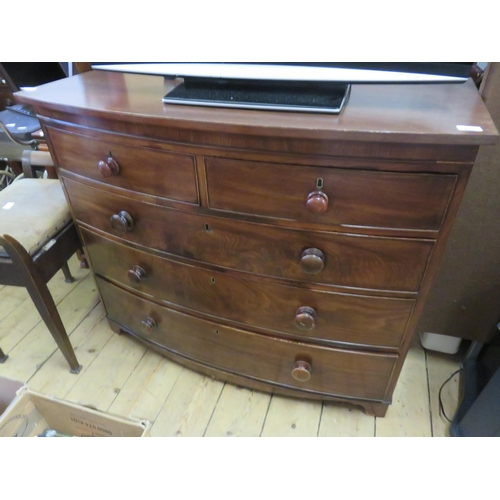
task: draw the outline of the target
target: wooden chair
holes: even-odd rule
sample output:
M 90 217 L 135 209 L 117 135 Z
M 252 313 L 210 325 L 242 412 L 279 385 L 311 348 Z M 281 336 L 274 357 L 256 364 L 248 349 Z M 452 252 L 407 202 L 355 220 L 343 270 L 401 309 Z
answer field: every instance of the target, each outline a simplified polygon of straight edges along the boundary
M 35 163 L 43 163 L 42 153 L 27 151 L 23 163 L 24 179 L 17 180 L 0 192 L 0 284 L 12 286 L 22 286 L 27 289 L 37 309 L 70 366 L 72 373 L 78 373 L 81 369 L 54 302 L 46 284 L 61 268 L 67 283 L 74 280 L 68 268 L 67 261 L 78 249 L 81 253 L 81 246 L 59 179 L 41 179 L 33 178 Z M 7 358 L 0 348 L 0 363 Z M 45 162 L 51 164 L 50 153 L 46 153 Z M 30 162 L 25 159 L 35 154 L 34 161 Z

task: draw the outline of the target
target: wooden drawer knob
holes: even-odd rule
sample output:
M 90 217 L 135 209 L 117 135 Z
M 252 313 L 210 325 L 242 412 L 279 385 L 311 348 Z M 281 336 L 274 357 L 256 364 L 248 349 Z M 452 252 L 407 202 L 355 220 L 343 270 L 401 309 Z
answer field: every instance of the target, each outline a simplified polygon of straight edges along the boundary
M 132 230 L 134 226 L 134 221 L 128 213 L 124 211 L 120 211 L 119 213 L 111 216 L 110 220 L 112 228 L 116 231 L 121 232 L 127 232 Z
M 97 167 L 100 174 L 104 177 L 109 177 L 113 175 L 118 175 L 120 172 L 120 167 L 117 161 L 113 157 L 109 156 L 105 161 L 102 160 L 98 162 L 98 166 Z
M 141 322 L 141 324 L 148 334 L 151 333 L 152 333 L 153 329 L 157 327 L 157 325 L 156 321 L 152 318 L 148 316 L 146 319 Z
M 322 271 L 324 267 L 325 261 L 325 257 L 324 253 L 320 250 L 315 248 L 310 248 L 303 251 L 301 257 L 300 264 L 301 268 L 305 273 L 310 274 L 316 274 Z
M 303 306 L 304 307 L 299 307 L 296 313 L 295 322 L 296 327 L 300 330 L 311 330 L 315 328 L 315 321 L 316 313 L 314 309 L 309 307 Z
M 308 381 L 311 377 L 312 370 L 311 366 L 308 362 L 299 360 L 294 363 L 292 371 L 292 376 L 295 380 L 300 382 L 304 382 Z
M 128 271 L 127 272 L 127 276 L 130 281 L 134 284 L 138 285 L 141 284 L 142 280 L 146 278 L 147 274 L 145 270 L 139 266 L 135 265 L 134 264 L 133 268 Z
M 314 191 L 309 194 L 306 203 L 306 207 L 309 212 L 313 214 L 322 214 L 327 211 L 328 205 L 328 196 L 324 192 L 320 191 Z

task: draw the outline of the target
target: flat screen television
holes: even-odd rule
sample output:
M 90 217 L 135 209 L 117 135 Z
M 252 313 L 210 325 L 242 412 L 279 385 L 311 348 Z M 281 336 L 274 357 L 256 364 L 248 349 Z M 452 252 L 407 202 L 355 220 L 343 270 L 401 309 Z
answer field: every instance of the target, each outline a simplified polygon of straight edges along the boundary
M 339 114 L 347 102 L 352 84 L 385 84 L 462 83 L 468 80 L 473 63 L 414 63 L 338 63 L 334 62 L 278 63 L 212 63 L 120 63 L 92 64 L 93 69 L 134 73 L 161 75 L 168 78 L 182 78 L 183 82 L 163 97 L 163 102 L 170 104 L 225 107 L 253 109 L 270 109 L 284 111 L 299 111 Z

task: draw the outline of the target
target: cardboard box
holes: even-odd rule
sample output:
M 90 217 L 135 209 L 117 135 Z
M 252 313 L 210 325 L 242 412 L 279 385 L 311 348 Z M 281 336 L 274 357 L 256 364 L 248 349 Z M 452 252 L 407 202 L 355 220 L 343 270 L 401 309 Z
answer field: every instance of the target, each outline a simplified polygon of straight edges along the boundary
M 15 399 L 17 391 L 24 385 L 23 383 L 15 380 L 9 379 L 5 377 L 0 376 L 0 416 L 14 399 Z
M 22 386 L 17 392 L 15 398 L 0 416 L 0 437 L 32 437 L 39 436 L 49 429 L 54 430 L 59 434 L 80 437 L 145 437 L 150 435 L 150 425 L 149 421 L 121 417 L 85 407 L 81 405 L 61 400 L 31 391 L 26 386 Z M 4 379 L 0 378 L 0 386 L 13 387 L 10 383 L 3 384 Z M 8 393 L 9 388 L 3 392 Z

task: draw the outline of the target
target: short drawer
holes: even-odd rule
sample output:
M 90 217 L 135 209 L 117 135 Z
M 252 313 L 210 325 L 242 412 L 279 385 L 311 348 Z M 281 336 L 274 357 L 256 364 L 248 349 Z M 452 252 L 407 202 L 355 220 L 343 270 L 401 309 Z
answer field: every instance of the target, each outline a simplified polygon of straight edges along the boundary
M 198 204 L 198 194 L 195 165 L 193 156 L 122 144 L 123 139 L 107 134 L 98 134 L 94 137 L 71 133 L 48 127 L 47 131 L 55 151 L 58 166 L 74 173 L 120 188 L 173 200 L 194 204 Z
M 123 290 L 97 277 L 97 282 L 109 317 L 130 331 L 177 354 L 212 367 L 266 382 L 322 394 L 382 400 L 384 396 L 397 356 L 350 351 L 310 345 L 292 341 L 283 340 L 223 326 L 211 321 L 206 321 L 159 306 Z
M 359 288 L 418 292 L 434 242 L 429 240 L 350 235 L 342 233 L 305 231 L 257 224 L 186 212 L 140 202 L 101 191 L 68 179 L 63 179 L 76 220 L 134 243 L 196 261 L 208 263 L 226 268 L 291 280 Z
M 155 300 L 177 305 L 205 314 L 270 331 L 283 333 L 305 340 L 320 340 L 362 345 L 399 348 L 415 301 L 411 299 L 384 298 L 328 292 L 270 283 L 257 278 L 249 278 L 241 274 L 231 274 L 192 266 L 156 256 L 113 241 L 81 228 L 82 235 L 95 273 L 152 296 Z
M 455 175 L 391 172 L 278 164 L 222 158 L 205 157 L 209 202 L 209 206 L 213 209 L 278 218 L 357 227 L 427 230 L 438 230 L 441 226 L 456 179 Z

